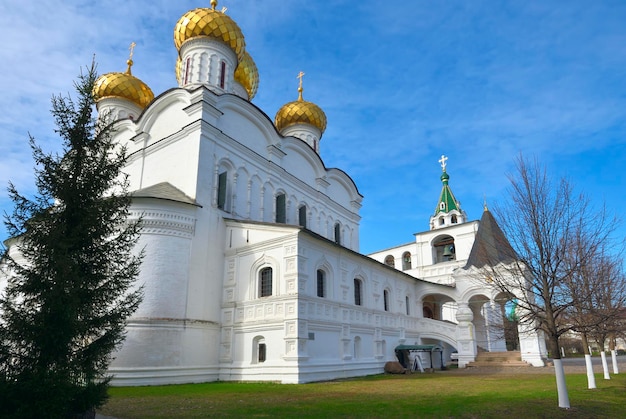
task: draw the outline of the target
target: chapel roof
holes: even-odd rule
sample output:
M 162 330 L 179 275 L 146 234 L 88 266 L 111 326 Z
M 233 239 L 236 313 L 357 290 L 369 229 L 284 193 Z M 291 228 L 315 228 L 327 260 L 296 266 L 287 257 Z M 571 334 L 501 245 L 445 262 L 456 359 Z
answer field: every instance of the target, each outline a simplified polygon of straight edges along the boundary
M 471 267 L 480 268 L 487 266 L 493 267 L 500 263 L 507 263 L 512 262 L 517 259 L 517 255 L 499 226 L 492 214 L 485 204 L 485 208 L 481 218 L 479 226 L 468 260 L 464 268 L 467 269 Z
M 131 193 L 132 198 L 151 198 L 168 200 L 178 202 L 200 206 L 194 199 L 188 196 L 182 191 L 168 182 L 163 182 L 137 190 Z

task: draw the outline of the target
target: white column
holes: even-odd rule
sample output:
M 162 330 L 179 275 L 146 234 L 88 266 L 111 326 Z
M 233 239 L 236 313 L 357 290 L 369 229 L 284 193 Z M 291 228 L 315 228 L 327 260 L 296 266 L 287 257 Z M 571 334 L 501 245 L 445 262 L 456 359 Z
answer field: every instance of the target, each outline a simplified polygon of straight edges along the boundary
M 474 316 L 472 311 L 467 302 L 460 302 L 459 301 L 456 316 L 458 323 L 456 333 L 459 368 L 463 368 L 470 362 L 474 361 L 476 356 L 476 346 L 474 328 L 472 321 Z

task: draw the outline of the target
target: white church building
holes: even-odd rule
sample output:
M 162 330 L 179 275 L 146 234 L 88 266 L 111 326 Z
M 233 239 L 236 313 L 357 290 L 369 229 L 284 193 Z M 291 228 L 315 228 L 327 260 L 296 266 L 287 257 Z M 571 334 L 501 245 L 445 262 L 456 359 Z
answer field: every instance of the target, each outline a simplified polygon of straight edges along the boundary
M 144 285 L 144 301 L 128 323 L 126 339 L 110 368 L 116 385 L 130 385 L 239 380 L 298 383 L 382 373 L 385 362 L 396 360 L 395 348 L 401 345 L 443 348 L 433 367 L 449 363 L 453 352 L 461 368 L 473 361 L 479 351 L 519 350 L 523 360 L 541 367 L 547 352 L 536 331 L 515 332 L 513 340 L 503 332 L 506 321 L 501 299 L 485 282 L 476 280 L 475 271 L 484 264 L 483 254 L 491 240 L 502 240 L 502 233 L 486 207 L 480 221 L 469 221 L 451 191 L 445 156 L 441 160 L 443 187 L 427 231 L 415 234 L 412 242 L 368 255 L 359 254 L 359 214 L 363 197 L 348 174 L 339 169 L 326 167 L 319 154 L 327 119 L 321 108 L 303 98 L 302 77 L 296 98 L 279 109 L 273 121 L 251 102 L 258 88 L 258 70 L 246 50 L 243 33 L 230 17 L 215 8 L 216 0 L 211 7 L 191 10 L 179 19 L 173 36 L 178 53 L 177 86 L 155 97 L 147 85 L 131 74 L 132 59 L 126 72 L 103 74 L 94 89 L 99 114 L 114 118 L 116 142 L 127 147 L 133 216 L 144 218 L 138 247 L 146 250 L 138 282 Z

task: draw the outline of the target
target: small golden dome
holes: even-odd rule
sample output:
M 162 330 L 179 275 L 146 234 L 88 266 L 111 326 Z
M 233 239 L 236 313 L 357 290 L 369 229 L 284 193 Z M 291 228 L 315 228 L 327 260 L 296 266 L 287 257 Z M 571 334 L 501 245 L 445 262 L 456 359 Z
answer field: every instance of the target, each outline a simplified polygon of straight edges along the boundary
M 256 95 L 258 89 L 259 79 L 259 75 L 258 70 L 251 56 L 246 52 L 244 52 L 244 56 L 239 62 L 234 74 L 234 79 L 242 85 L 246 90 L 250 100 Z
M 239 61 L 242 59 L 245 49 L 245 42 L 244 37 L 239 27 L 230 17 L 223 13 L 215 10 L 216 1 L 214 1 L 211 8 L 199 8 L 186 12 L 178 21 L 174 30 L 174 42 L 178 52 L 186 40 L 198 37 L 206 37 L 219 40 L 227 45 L 236 53 Z
M 319 129 L 322 134 L 325 131 L 327 122 L 326 116 L 322 109 L 314 103 L 303 100 L 302 95 L 303 88 L 300 86 L 298 90 L 299 92 L 299 96 L 298 100 L 285 104 L 280 108 L 275 117 L 275 125 L 280 133 L 284 128 L 296 124 L 309 124 L 314 126 Z
M 154 95 L 150 88 L 143 82 L 131 74 L 131 68 L 133 61 L 129 59 L 127 62 L 128 66 L 127 71 L 123 73 L 119 72 L 114 72 L 101 75 L 95 82 L 92 93 L 96 102 L 104 98 L 111 97 L 117 97 L 128 100 L 138 105 L 141 109 L 145 109 L 150 102 L 154 99 Z
M 177 80 L 180 85 L 181 83 L 181 77 L 182 65 L 182 61 L 180 57 L 178 57 L 177 60 L 175 67 L 175 71 L 176 79 Z

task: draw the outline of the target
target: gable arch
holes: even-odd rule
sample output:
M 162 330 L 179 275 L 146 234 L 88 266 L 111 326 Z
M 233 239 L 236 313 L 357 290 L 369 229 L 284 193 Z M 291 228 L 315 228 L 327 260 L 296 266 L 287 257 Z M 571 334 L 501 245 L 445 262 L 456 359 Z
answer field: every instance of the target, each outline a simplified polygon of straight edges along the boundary
M 181 88 L 172 88 L 162 93 L 154 99 L 136 120 L 138 131 L 150 132 L 155 129 L 160 130 L 167 127 L 170 127 L 164 131 L 168 135 L 173 133 L 187 126 L 190 118 L 187 112 L 183 111 L 191 104 L 191 93 L 185 89 Z M 176 121 L 176 123 L 171 122 Z
M 286 170 L 291 173 L 299 173 L 304 171 L 303 175 L 309 182 L 313 182 L 317 178 L 322 177 L 326 175 L 326 170 L 320 156 L 307 144 L 303 141 L 294 137 L 284 137 L 281 149 L 288 154 L 288 158 L 283 162 Z
M 221 127 L 227 134 L 233 126 L 237 125 L 237 131 L 240 127 L 241 120 L 248 124 L 252 131 L 258 133 L 257 138 L 264 140 L 264 144 L 259 144 L 264 148 L 270 145 L 275 145 L 281 143 L 281 137 L 276 128 L 272 119 L 266 113 L 251 102 L 240 97 L 234 94 L 222 94 L 217 99 L 219 107 L 224 110 L 233 111 L 231 112 L 224 112 L 224 114 L 235 114 L 241 118 L 232 118 L 232 120 L 222 117 L 219 123 Z

